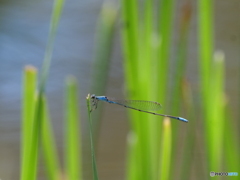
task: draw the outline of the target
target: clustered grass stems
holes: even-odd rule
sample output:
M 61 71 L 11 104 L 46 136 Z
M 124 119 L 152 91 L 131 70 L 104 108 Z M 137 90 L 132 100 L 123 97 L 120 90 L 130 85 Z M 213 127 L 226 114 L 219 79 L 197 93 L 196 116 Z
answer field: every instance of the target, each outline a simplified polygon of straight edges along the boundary
M 23 128 L 22 147 L 22 159 L 21 180 L 32 180 L 36 179 L 37 172 L 38 156 L 39 147 L 41 142 L 42 129 L 44 124 L 44 119 L 47 119 L 45 111 L 45 103 L 44 98 L 46 82 L 51 62 L 51 58 L 54 45 L 55 36 L 63 6 L 65 0 L 55 0 L 53 10 L 51 23 L 49 36 L 46 49 L 45 54 L 41 76 L 39 82 L 39 87 L 37 92 L 36 89 L 36 71 L 32 68 L 28 68 L 26 69 L 25 81 L 23 89 Z M 52 160 L 46 157 L 46 160 L 51 160 L 46 162 L 48 164 L 47 167 L 53 167 L 54 165 L 50 165 Z M 54 175 L 57 172 L 52 172 L 52 177 L 58 177 Z M 56 168 L 52 168 L 48 172 L 57 170 Z M 30 109 L 32 111 L 27 115 L 27 114 Z M 44 142 L 43 145 L 47 145 Z M 50 152 L 49 150 L 44 152 Z M 53 152 L 54 150 L 50 151 Z
M 157 101 L 166 104 L 167 99 L 166 94 L 168 90 L 169 68 L 169 62 L 172 34 L 172 25 L 174 1 L 163 0 L 157 10 L 159 13 L 157 19 L 157 27 L 153 14 L 155 9 L 155 5 L 153 1 L 145 1 L 141 10 L 141 15 L 139 12 L 140 3 L 135 0 L 122 0 L 122 21 L 123 25 L 122 32 L 122 43 L 124 54 L 124 66 L 126 89 L 126 95 L 128 99 L 147 99 Z M 137 112 L 131 111 L 129 113 L 131 121 L 132 132 L 136 137 L 136 142 L 129 145 L 127 179 L 131 180 L 136 179 L 159 179 L 159 171 L 164 172 L 161 168 L 159 160 L 161 144 L 161 138 L 162 122 L 160 117 L 153 116 Z M 171 156 L 168 156 L 168 161 L 171 162 Z
M 124 55 L 124 71 L 126 87 L 126 97 L 130 99 L 147 99 L 160 102 L 164 105 L 170 99 L 171 112 L 178 114 L 180 110 L 180 102 L 182 102 L 190 120 L 191 125 L 182 139 L 183 147 L 177 147 L 180 133 L 177 129 L 184 127 L 177 121 L 166 119 L 162 122 L 160 117 L 129 110 L 129 116 L 131 120 L 131 130 L 128 137 L 127 172 L 127 180 L 141 180 L 176 179 L 175 172 L 180 172 L 182 179 L 190 179 L 191 167 L 196 172 L 220 171 L 226 169 L 236 172 L 240 172 L 239 157 L 239 143 L 236 135 L 237 133 L 229 114 L 226 114 L 226 101 L 224 87 L 225 76 L 224 53 L 220 51 L 213 51 L 213 15 L 212 0 L 198 0 L 199 64 L 201 104 L 201 115 L 197 116 L 194 110 L 194 102 L 190 84 L 183 80 L 186 62 L 187 44 L 187 37 L 190 19 L 190 8 L 186 8 L 183 17 L 183 28 L 180 34 L 180 41 L 178 49 L 178 55 L 173 82 L 172 99 L 167 96 L 169 89 L 169 64 L 173 24 L 172 24 L 175 2 L 171 0 L 162 0 L 159 7 L 155 7 L 154 1 L 148 0 L 144 2 L 143 13 L 139 14 L 140 3 L 136 0 L 122 0 L 122 44 Z M 27 66 L 24 73 L 22 115 L 22 149 L 21 180 L 36 180 L 39 148 L 42 144 L 42 147 L 49 179 L 61 179 L 61 172 L 49 116 L 45 92 L 45 88 L 50 66 L 55 36 L 64 2 L 64 0 L 55 0 L 49 36 L 45 54 L 42 72 L 40 77 L 38 90 L 36 90 L 37 78 L 37 70 L 33 67 Z M 67 79 L 66 98 L 66 132 L 65 177 L 72 180 L 82 179 L 81 162 L 81 154 L 79 140 L 79 109 L 77 99 L 77 83 L 73 77 Z M 106 83 L 114 24 L 117 16 L 116 9 L 104 6 L 100 20 L 99 29 L 97 37 L 98 44 L 96 48 L 94 77 L 95 81 L 93 88 L 100 94 L 104 93 Z M 199 142 L 193 139 L 196 135 L 196 130 L 200 123 L 195 120 L 203 121 L 205 127 L 201 137 L 205 137 L 204 145 L 206 156 L 202 156 L 202 165 L 191 163 L 191 157 L 199 150 L 194 146 L 199 146 Z M 91 114 L 90 95 L 88 95 L 87 102 L 93 173 L 94 180 L 98 180 L 98 175 L 94 148 L 93 125 Z M 157 18 L 152 13 L 156 10 L 160 12 Z M 180 155 L 180 161 L 176 161 Z

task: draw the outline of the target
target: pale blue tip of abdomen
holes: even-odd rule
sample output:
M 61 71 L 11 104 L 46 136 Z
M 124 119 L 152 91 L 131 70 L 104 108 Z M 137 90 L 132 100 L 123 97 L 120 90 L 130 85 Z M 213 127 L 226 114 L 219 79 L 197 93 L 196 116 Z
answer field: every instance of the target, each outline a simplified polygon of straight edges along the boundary
M 184 122 L 188 122 L 188 120 L 181 117 L 178 117 L 178 119 Z

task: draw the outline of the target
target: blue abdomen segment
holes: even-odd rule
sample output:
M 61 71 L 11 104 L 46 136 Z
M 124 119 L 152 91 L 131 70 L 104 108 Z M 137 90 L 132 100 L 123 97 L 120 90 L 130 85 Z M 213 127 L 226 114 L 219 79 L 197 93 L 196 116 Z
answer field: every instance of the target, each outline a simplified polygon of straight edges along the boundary
M 98 96 L 94 97 L 98 100 L 99 100 L 103 101 L 108 102 L 108 101 L 107 97 L 103 96 Z
M 96 96 L 96 100 L 97 99 L 101 101 L 103 101 L 114 104 L 120 104 L 113 101 L 111 101 L 105 96 Z
M 179 120 L 186 122 L 188 122 L 188 120 L 181 117 L 178 117 Z

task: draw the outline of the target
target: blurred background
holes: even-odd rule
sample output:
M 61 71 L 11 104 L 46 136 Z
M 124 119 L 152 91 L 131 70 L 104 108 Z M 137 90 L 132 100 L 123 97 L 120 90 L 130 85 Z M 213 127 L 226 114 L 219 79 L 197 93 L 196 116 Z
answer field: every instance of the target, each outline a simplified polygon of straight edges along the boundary
M 19 179 L 20 173 L 20 151 L 21 121 L 21 103 L 23 68 L 27 65 L 32 65 L 41 70 L 48 33 L 53 2 L 44 0 L 40 1 L 31 1 L 27 0 L 19 1 L 11 1 L 0 0 L 0 7 L 0 123 L 0 179 L 5 180 Z M 63 112 L 64 82 L 67 75 L 74 75 L 79 83 L 79 99 L 83 145 L 83 159 L 84 179 L 89 179 L 91 172 L 90 158 L 84 156 L 89 156 L 88 130 L 85 98 L 90 91 L 92 76 L 97 23 L 103 2 L 102 0 L 94 0 L 82 1 L 70 0 L 65 3 L 57 34 L 51 67 L 46 92 L 49 103 L 49 107 L 60 159 L 63 164 L 63 151 L 64 147 L 63 126 L 64 113 Z M 239 92 L 240 26 L 240 2 L 236 0 L 227 1 L 219 0 L 214 3 L 214 49 L 223 51 L 225 55 L 226 72 L 225 85 L 227 102 L 231 109 L 232 119 L 239 120 Z M 125 179 L 126 169 L 126 142 L 129 125 L 125 109 L 106 104 L 103 109 L 102 120 L 99 130 L 97 148 L 97 161 L 100 179 L 109 180 Z M 174 59 L 176 55 L 177 38 L 176 34 L 179 29 L 179 15 L 186 3 L 191 3 L 192 13 L 189 30 L 186 78 L 191 85 L 193 92 L 199 91 L 198 61 L 197 8 L 197 1 L 178 0 L 174 9 L 174 30 L 170 58 Z M 114 36 L 105 95 L 117 98 L 123 98 L 124 85 L 123 62 L 120 32 L 121 23 L 117 19 Z M 38 179 L 45 179 L 44 164 L 40 161 Z M 120 1 L 113 1 L 116 5 L 116 9 L 120 7 Z M 175 65 L 171 64 L 170 69 Z

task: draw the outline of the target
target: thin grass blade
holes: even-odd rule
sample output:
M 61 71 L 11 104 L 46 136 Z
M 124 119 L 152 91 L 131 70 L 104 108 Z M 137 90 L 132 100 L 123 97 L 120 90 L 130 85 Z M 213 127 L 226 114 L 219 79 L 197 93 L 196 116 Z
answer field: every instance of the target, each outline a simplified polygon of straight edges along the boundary
M 34 157 L 28 156 L 30 155 L 31 139 L 33 125 L 33 121 L 35 104 L 35 91 L 37 83 L 37 77 L 36 79 L 37 72 L 36 68 L 31 66 L 26 66 L 24 72 L 24 77 L 23 82 L 24 80 L 23 89 L 23 95 L 22 108 L 23 106 L 22 113 L 22 140 L 21 145 L 22 143 L 21 156 L 21 180 L 27 180 L 29 176 L 29 173 L 28 164 L 31 160 Z M 36 170 L 34 169 L 30 169 L 35 172 Z
M 234 118 L 232 117 L 230 112 L 231 112 L 230 106 L 228 104 L 227 108 L 227 112 L 226 117 L 227 123 L 225 123 L 224 131 L 225 136 L 224 137 L 224 162 L 226 162 L 224 166 L 224 169 L 226 169 L 230 172 L 240 172 L 240 161 L 236 161 L 236 159 L 240 159 L 240 153 L 239 155 L 240 145 L 238 133 L 239 126 L 236 126 L 235 122 L 233 122 Z
M 41 96 L 36 95 L 36 105 L 33 124 L 31 134 L 30 150 L 29 157 L 32 159 L 28 159 L 29 161 L 27 165 L 28 171 L 28 175 L 26 179 L 23 180 L 35 180 L 36 178 L 37 169 L 38 157 L 39 148 L 40 140 L 42 129 L 42 120 L 44 116 L 43 113 L 43 97 Z
M 45 85 L 49 72 L 51 61 L 52 54 L 54 46 L 55 36 L 56 38 L 56 33 L 59 22 L 61 15 L 61 14 L 65 0 L 54 0 L 54 4 L 50 26 L 50 31 L 48 40 L 45 52 L 42 71 L 40 79 L 39 90 L 39 95 L 41 96 L 45 89 Z
M 205 121 L 207 132 L 206 130 L 205 138 L 206 142 L 205 142 L 207 146 L 212 142 L 209 140 L 208 136 L 211 128 L 209 123 L 209 116 L 211 113 L 211 108 L 209 96 L 209 87 L 210 83 L 209 80 L 211 76 L 211 71 L 213 56 L 213 7 L 212 9 L 213 1 L 211 0 L 199 0 L 198 3 L 198 14 L 199 22 L 198 26 L 199 30 L 199 56 L 200 54 L 199 61 L 200 83 L 202 104 L 201 103 L 203 114 L 202 112 L 202 117 Z M 209 171 L 211 165 L 207 164 L 206 166 L 206 170 L 204 171 Z M 207 159 L 209 159 L 210 153 L 207 154 Z
M 209 85 L 209 80 L 211 69 L 213 57 L 213 7 L 213 1 L 211 0 L 200 0 L 198 1 L 199 23 L 198 25 L 199 29 L 199 53 L 200 57 L 199 62 L 200 72 L 201 88 L 203 99 L 202 97 L 204 105 L 203 110 L 205 110 L 205 108 L 209 108 L 207 104 L 209 102 L 207 98 L 208 89 Z
M 80 160 L 81 155 L 80 140 L 80 136 L 79 131 L 80 133 L 79 118 L 79 111 L 77 91 L 77 83 L 75 78 L 70 76 L 67 80 L 66 85 L 67 83 L 66 92 L 66 105 L 65 107 L 67 112 L 66 115 L 66 122 L 65 120 L 66 128 L 66 151 L 65 155 L 66 163 L 66 170 L 68 179 L 74 180 L 78 180 L 82 179 L 82 170 Z
M 171 155 L 172 150 L 171 146 L 172 140 L 171 126 L 171 122 L 169 118 L 164 118 L 163 124 L 162 141 L 161 150 L 160 159 L 160 163 L 159 180 L 169 179 L 170 175 Z
M 42 113 L 43 115 L 42 139 L 42 146 L 45 162 L 48 178 L 52 180 L 58 180 L 61 176 L 61 172 L 59 162 L 57 155 L 56 143 L 53 135 L 53 131 L 50 123 L 50 119 L 48 111 L 48 107 L 47 103 L 46 98 L 44 98 L 43 105 L 43 111 Z
M 49 36 L 44 58 L 43 67 L 40 79 L 39 90 L 37 94 L 35 110 L 34 117 L 33 126 L 31 136 L 30 151 L 29 156 L 32 157 L 27 163 L 26 167 L 28 168 L 28 176 L 23 180 L 35 180 L 36 178 L 37 162 L 39 143 L 41 135 L 40 134 L 42 131 L 42 122 L 44 117 L 43 110 L 43 97 L 45 89 L 45 85 L 49 70 L 53 48 L 54 41 L 56 33 L 56 31 L 63 5 L 64 0 L 55 0 L 55 1 L 52 18 Z
M 86 99 L 87 106 L 88 112 L 88 118 L 89 128 L 90 136 L 91 150 L 92 164 L 93 174 L 93 178 L 94 180 L 98 180 L 98 176 L 97 167 L 95 155 L 94 144 L 93 136 L 92 127 L 91 109 L 91 104 L 90 100 L 91 98 L 89 93 Z
M 139 172 L 138 167 L 140 167 L 136 165 L 136 161 L 138 160 L 139 155 L 136 154 L 136 152 L 140 152 L 136 150 L 137 146 L 137 138 L 134 132 L 129 132 L 128 136 L 127 137 L 128 150 L 127 153 L 127 170 L 126 168 L 127 175 L 127 179 L 129 180 L 133 180 L 138 178 Z
M 132 98 L 135 93 L 138 82 L 138 73 L 139 49 L 139 35 L 138 14 L 138 1 L 134 0 L 122 0 L 122 27 L 122 37 L 123 49 L 125 60 L 124 66 L 125 70 L 126 81 L 128 89 Z
M 208 141 L 208 150 L 210 161 L 209 160 L 210 164 L 209 170 L 212 169 L 221 169 L 222 160 L 223 154 L 223 142 L 222 140 L 224 136 L 225 113 L 225 109 L 224 86 L 224 56 L 223 52 L 219 51 L 215 53 L 214 58 L 211 74 L 209 92 L 209 104 L 211 108 L 212 109 L 208 109 L 209 113 L 208 114 L 209 119 L 208 117 L 206 124 L 207 129 L 206 130 L 207 134 L 206 134 Z

